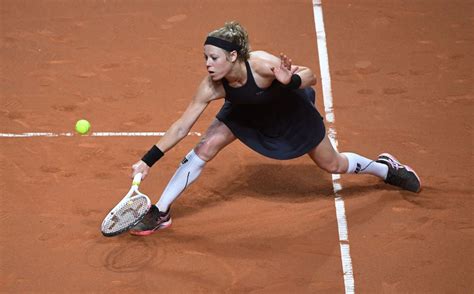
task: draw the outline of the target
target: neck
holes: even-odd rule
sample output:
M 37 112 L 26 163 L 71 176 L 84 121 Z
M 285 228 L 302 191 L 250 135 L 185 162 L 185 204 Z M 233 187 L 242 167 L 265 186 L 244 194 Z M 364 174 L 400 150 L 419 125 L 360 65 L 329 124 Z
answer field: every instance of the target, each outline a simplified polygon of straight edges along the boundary
M 228 81 L 229 85 L 236 86 L 240 86 L 245 84 L 247 80 L 247 72 L 245 62 L 239 61 L 237 61 L 233 66 L 229 72 L 224 78 Z

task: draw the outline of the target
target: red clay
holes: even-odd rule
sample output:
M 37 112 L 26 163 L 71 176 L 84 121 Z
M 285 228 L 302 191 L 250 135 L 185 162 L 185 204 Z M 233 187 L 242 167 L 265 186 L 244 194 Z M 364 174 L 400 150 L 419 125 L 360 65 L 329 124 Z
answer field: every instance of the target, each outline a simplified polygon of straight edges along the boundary
M 200 178 L 173 206 L 174 226 L 142 239 L 125 234 L 115 238 L 103 238 L 99 228 L 105 214 L 128 191 L 130 167 L 158 138 L 107 138 L 76 136 L 51 138 L 1 138 L 0 273 L 0 291 L 10 293 L 32 292 L 51 293 L 75 292 L 262 293 L 344 293 L 335 208 L 330 175 L 319 170 L 307 157 L 282 162 L 263 158 L 236 141 L 207 166 Z M 337 1 L 323 1 L 334 98 L 337 134 L 341 151 L 355 151 L 374 158 L 380 153 L 389 152 L 416 169 L 424 184 L 421 194 L 399 191 L 370 176 L 342 176 L 342 181 L 356 289 L 357 293 L 467 293 L 473 291 L 473 167 L 472 20 L 470 1 Z M 206 71 L 202 59 L 202 44 L 207 33 L 228 20 L 238 20 L 249 30 L 252 48 L 289 54 L 296 64 L 304 64 L 319 72 L 311 1 L 166 1 L 3 1 L 1 7 L 1 73 L 0 132 L 72 132 L 76 120 L 86 117 L 92 124 L 92 131 L 165 131 L 185 108 Z M 191 135 L 161 160 L 140 188 L 156 200 L 184 155 L 198 142 L 199 138 Z M 223 102 L 212 103 L 192 131 L 203 132 Z M 318 107 L 323 113 L 321 89 L 318 84 Z

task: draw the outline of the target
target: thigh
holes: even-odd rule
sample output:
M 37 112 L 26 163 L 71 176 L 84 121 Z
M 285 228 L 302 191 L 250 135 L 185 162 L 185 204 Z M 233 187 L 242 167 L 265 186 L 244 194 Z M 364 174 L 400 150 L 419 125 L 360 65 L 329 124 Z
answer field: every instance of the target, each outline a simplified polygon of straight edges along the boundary
M 212 159 L 219 151 L 232 142 L 236 139 L 236 138 L 228 127 L 223 123 L 217 119 L 215 119 L 208 128 L 200 141 L 197 145 L 195 151 L 199 156 L 202 160 L 208 161 Z

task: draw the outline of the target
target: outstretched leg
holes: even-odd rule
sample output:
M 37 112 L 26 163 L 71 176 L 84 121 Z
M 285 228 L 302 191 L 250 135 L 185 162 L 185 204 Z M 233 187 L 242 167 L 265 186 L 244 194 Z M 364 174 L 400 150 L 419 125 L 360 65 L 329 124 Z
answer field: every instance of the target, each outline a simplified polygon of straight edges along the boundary
M 335 150 L 327 136 L 326 136 L 319 145 L 309 152 L 308 154 L 315 163 L 321 168 L 329 173 L 338 174 L 350 173 L 371 174 L 379 177 L 385 180 L 388 170 L 387 166 L 354 153 L 344 152 L 346 153 L 339 153 Z
M 379 155 L 378 159 L 374 161 L 358 154 L 349 152 L 339 153 L 333 147 L 328 137 L 325 137 L 321 143 L 308 153 L 312 160 L 321 168 L 329 173 L 338 174 L 350 173 L 363 174 L 369 174 L 374 175 L 382 179 L 387 183 L 394 185 L 413 192 L 419 192 L 421 186 L 419 177 L 410 167 L 403 165 L 391 155 L 386 153 Z

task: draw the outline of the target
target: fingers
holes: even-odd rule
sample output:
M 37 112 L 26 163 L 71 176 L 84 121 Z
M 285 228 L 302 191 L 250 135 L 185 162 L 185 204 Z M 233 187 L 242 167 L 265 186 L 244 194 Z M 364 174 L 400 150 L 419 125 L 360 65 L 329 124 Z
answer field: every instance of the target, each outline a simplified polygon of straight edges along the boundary
M 131 177 L 133 178 L 136 174 L 141 173 L 142 173 L 142 180 L 145 178 L 148 173 L 150 168 L 149 168 L 147 164 L 141 160 L 132 165 L 132 172 Z
M 281 67 L 283 67 L 287 69 L 287 70 L 291 70 L 292 60 L 286 55 L 282 53 L 280 53 L 281 65 Z

